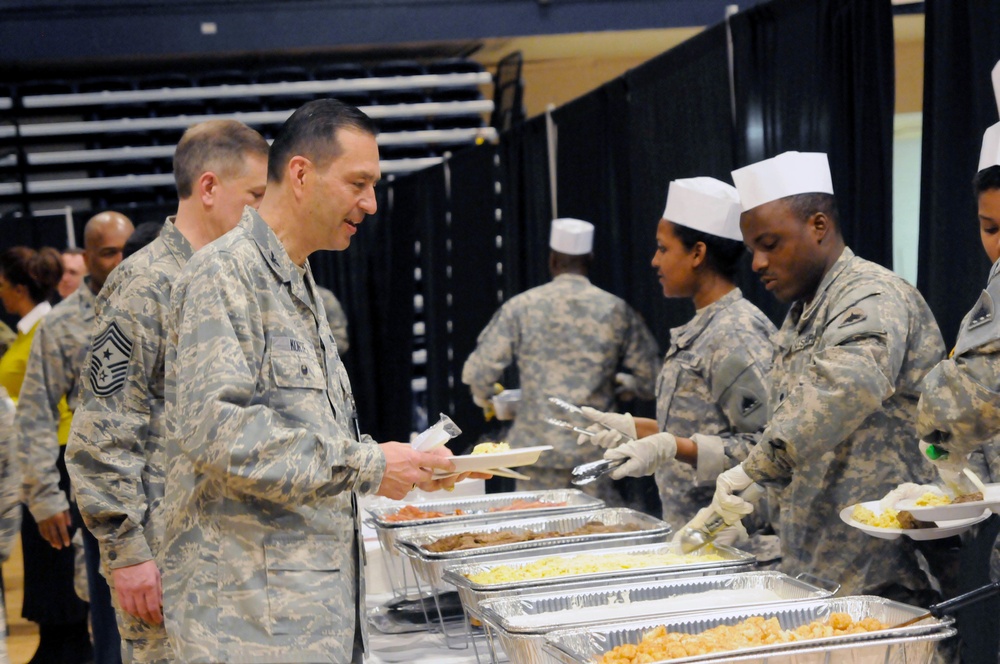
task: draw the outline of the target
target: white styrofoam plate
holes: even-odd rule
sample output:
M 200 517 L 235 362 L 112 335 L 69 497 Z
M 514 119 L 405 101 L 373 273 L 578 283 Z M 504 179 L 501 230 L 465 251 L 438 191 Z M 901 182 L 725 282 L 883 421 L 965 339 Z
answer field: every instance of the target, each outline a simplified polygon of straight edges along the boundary
M 985 484 L 986 490 L 983 500 L 954 504 L 934 506 L 917 506 L 914 500 L 903 500 L 896 504 L 896 508 L 909 511 L 917 518 L 930 521 L 949 520 L 973 518 L 979 515 L 985 509 L 995 511 L 1000 511 L 1000 483 Z
M 512 449 L 508 451 L 484 454 L 454 456 L 450 458 L 455 466 L 455 473 L 443 472 L 435 472 L 434 478 L 446 477 L 458 473 L 479 471 L 486 472 L 496 468 L 510 468 L 535 464 L 542 452 L 553 449 L 551 445 L 538 446 Z
M 904 535 L 915 540 L 930 540 L 946 538 L 963 532 L 972 526 L 988 518 L 991 514 L 990 510 L 980 508 L 980 513 L 976 516 L 968 518 L 953 520 L 942 520 L 936 521 L 938 527 L 917 529 L 884 528 L 868 525 L 855 520 L 851 516 L 856 505 L 851 505 L 841 510 L 840 517 L 845 523 L 874 537 L 892 540 Z M 877 515 L 882 513 L 879 501 L 861 502 L 861 506 L 869 509 Z M 897 508 L 901 509 L 897 503 Z

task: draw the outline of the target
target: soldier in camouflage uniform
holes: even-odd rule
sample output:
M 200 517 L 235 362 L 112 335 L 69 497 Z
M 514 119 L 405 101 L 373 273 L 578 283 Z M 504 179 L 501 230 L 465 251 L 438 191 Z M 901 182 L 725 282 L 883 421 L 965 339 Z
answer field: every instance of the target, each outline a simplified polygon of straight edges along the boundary
M 317 291 L 323 304 L 327 319 L 336 343 L 339 355 L 343 355 L 349 349 L 348 328 L 348 323 L 346 315 L 342 306 L 333 292 L 325 287 L 317 285 Z
M 607 448 L 605 459 L 626 459 L 627 463 L 611 472 L 611 478 L 638 477 L 655 473 L 663 509 L 663 519 L 677 527 L 691 519 L 711 499 L 718 474 L 745 459 L 752 437 L 741 435 L 760 431 L 768 420 L 766 379 L 773 351 L 770 337 L 777 331 L 761 311 L 744 299 L 734 282 L 739 263 L 745 252 L 739 228 L 740 204 L 734 187 L 708 177 L 671 181 L 666 207 L 656 233 L 656 251 L 652 261 L 666 298 L 690 297 L 696 308 L 696 316 L 685 325 L 671 330 L 671 341 L 657 383 L 657 420 L 585 411 L 592 419 L 611 425 L 611 429 L 591 424 L 592 437 L 581 435 L 577 443 L 591 442 Z M 624 442 L 619 430 L 625 430 L 634 441 Z
M 886 269 L 857 257 L 845 246 L 839 230 L 827 155 L 819 153 L 787 153 L 732 173 L 744 208 L 740 226 L 747 246 L 753 253 L 753 268 L 779 300 L 793 304 L 775 339 L 777 351 L 771 375 L 770 420 L 745 461 L 720 475 L 711 507 L 730 523 L 753 508 L 735 494 L 755 481 L 780 488 L 780 529 L 784 570 L 794 574 L 806 572 L 840 583 L 843 594 L 875 594 L 922 604 L 935 599 L 926 576 L 919 567 L 911 539 L 886 540 L 869 537 L 841 522 L 837 513 L 846 506 L 880 497 L 904 481 L 926 482 L 929 470 L 912 451 L 912 432 L 919 382 L 943 355 L 943 342 L 932 313 L 918 291 Z M 690 525 L 701 527 L 710 515 L 703 509 Z
M 571 468 L 596 459 L 594 449 L 575 445 L 576 434 L 544 422 L 547 417 L 567 418 L 566 414 L 552 409 L 546 398 L 553 395 L 575 404 L 605 411 L 614 405 L 616 372 L 622 365 L 635 377 L 636 397 L 651 399 L 659 348 L 640 315 L 623 300 L 592 285 L 587 277 L 592 248 L 593 226 L 580 220 L 556 219 L 551 229 L 549 267 L 553 281 L 520 294 L 503 305 L 479 336 L 477 346 L 463 366 L 462 381 L 469 386 L 476 403 L 484 407 L 493 393 L 493 386 L 510 364 L 517 362 L 522 399 L 507 441 L 513 447 L 552 445 L 526 473 L 533 478 L 528 481 L 518 480 L 518 490 L 571 488 Z M 623 503 L 608 477 L 581 488 L 615 506 Z
M 266 185 L 267 143 L 257 132 L 237 121 L 204 122 L 187 130 L 175 150 L 174 171 L 179 196 L 178 213 L 167 220 L 160 237 L 128 259 L 113 272 L 97 300 L 96 332 L 85 368 L 82 402 L 75 415 L 66 457 L 84 521 L 100 543 L 101 555 L 116 607 L 124 662 L 174 662 L 162 623 L 160 572 L 155 560 L 161 546 L 163 525 L 159 511 L 164 491 L 164 388 L 165 326 L 173 281 L 193 252 L 235 226 L 245 205 L 258 205 Z
M 941 455 L 934 462 L 946 484 L 970 491 L 975 490 L 960 473 L 968 465 L 987 482 L 1000 482 L 1000 318 L 995 306 L 1000 300 L 1000 127 L 999 123 L 987 130 L 983 140 L 979 169 L 974 180 L 982 245 L 993 264 L 985 288 L 977 302 L 962 321 L 954 349 L 950 357 L 940 362 L 923 380 L 917 411 L 916 433 L 922 441 L 933 444 Z M 978 536 L 963 541 L 964 588 L 1000 579 L 1000 554 L 991 524 L 985 524 Z M 997 602 L 979 606 L 974 611 L 960 614 L 958 625 L 961 638 L 969 649 L 985 655 L 975 661 L 997 661 L 987 653 L 998 653 Z M 985 568 L 989 548 L 992 554 L 990 575 Z M 971 662 L 975 656 L 967 650 L 963 655 Z
M 247 208 L 238 228 L 193 257 L 176 282 L 172 297 L 167 363 L 168 474 L 165 499 L 164 604 L 168 635 L 182 662 L 362 662 L 365 641 L 363 551 L 356 496 L 376 494 L 400 499 L 417 484 L 428 491 L 439 487 L 430 470 L 455 468 L 443 447 L 437 453 L 415 452 L 407 443 L 377 443 L 358 431 L 351 387 L 317 294 L 307 257 L 315 250 L 346 250 L 364 217 L 376 211 L 374 186 L 380 175 L 373 123 L 360 111 L 333 100 L 316 100 L 293 113 L 276 136 L 269 157 L 267 190 L 258 212 Z
M 93 331 L 95 298 L 111 271 L 121 262 L 123 246 L 133 230 L 132 221 L 118 212 L 102 212 L 90 219 L 84 227 L 84 261 L 89 274 L 77 289 L 58 305 L 40 322 L 35 334 L 20 394 L 17 422 L 22 441 L 23 490 L 27 506 L 37 524 L 40 535 L 56 550 L 70 547 L 71 530 L 80 526 L 79 516 L 72 516 L 64 456 L 69 427 L 61 423 L 60 404 L 64 399 L 70 413 L 75 411 L 80 401 L 81 385 L 79 379 Z M 87 558 L 88 583 L 95 589 L 90 598 L 97 662 L 119 661 L 119 638 L 105 584 L 99 572 L 99 553 Z M 73 555 L 66 550 L 45 561 L 32 556 L 25 560 L 26 566 L 43 565 L 49 578 L 56 578 L 58 568 L 68 575 L 73 568 Z M 68 632 L 60 626 L 59 632 Z

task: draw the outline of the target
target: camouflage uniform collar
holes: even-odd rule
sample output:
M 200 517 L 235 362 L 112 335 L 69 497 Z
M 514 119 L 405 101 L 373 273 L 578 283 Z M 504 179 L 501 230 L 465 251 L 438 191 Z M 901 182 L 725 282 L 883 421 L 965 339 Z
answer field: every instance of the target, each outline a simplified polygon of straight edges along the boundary
M 578 274 L 572 273 L 563 273 L 554 277 L 552 281 L 563 280 L 581 280 L 587 283 L 590 283 L 589 277 L 585 275 Z
M 83 281 L 76 291 L 67 298 L 67 300 L 75 296 L 79 301 L 80 310 L 84 311 L 88 309 L 92 310 L 96 300 L 96 296 L 90 287 L 91 278 L 89 275 L 84 277 Z
M 162 240 L 167 249 L 175 259 L 180 266 L 185 265 L 192 256 L 194 252 L 191 244 L 187 239 L 175 226 L 175 216 L 168 216 L 158 237 Z
M 814 316 L 825 299 L 825 294 L 834 282 L 847 268 L 850 262 L 856 257 L 849 247 L 845 246 L 844 250 L 827 273 L 823 277 L 812 299 L 807 305 L 801 300 L 794 303 L 789 314 L 796 323 L 797 329 L 802 329 Z
M 286 250 L 271 228 L 254 208 L 246 207 L 240 224 L 253 238 L 262 256 L 277 276 L 286 284 L 295 282 L 298 275 L 298 269 L 291 260 Z M 303 265 L 305 272 L 300 280 L 303 284 L 308 283 L 310 287 L 315 288 L 310 265 L 308 258 Z M 306 302 L 311 298 L 293 288 L 293 292 Z
M 705 330 L 718 313 L 732 306 L 743 298 L 740 288 L 735 288 L 721 298 L 698 311 L 692 319 L 683 325 L 670 330 L 670 336 L 673 345 L 679 348 L 685 348 Z

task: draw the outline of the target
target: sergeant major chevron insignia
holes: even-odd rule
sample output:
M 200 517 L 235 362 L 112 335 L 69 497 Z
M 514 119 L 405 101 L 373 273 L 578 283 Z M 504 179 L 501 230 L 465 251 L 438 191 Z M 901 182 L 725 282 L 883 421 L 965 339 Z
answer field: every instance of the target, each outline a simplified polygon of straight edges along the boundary
M 124 385 L 128 367 L 133 348 L 133 342 L 118 326 L 116 322 L 112 321 L 105 330 L 94 338 L 91 351 L 90 374 L 90 384 L 95 395 L 101 397 L 107 397 L 113 394 Z

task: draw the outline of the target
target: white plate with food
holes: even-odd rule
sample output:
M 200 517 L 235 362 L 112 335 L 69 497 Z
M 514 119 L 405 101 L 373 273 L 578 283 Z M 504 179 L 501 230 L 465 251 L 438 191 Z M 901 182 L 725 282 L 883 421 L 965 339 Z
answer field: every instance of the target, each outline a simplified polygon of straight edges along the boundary
M 954 502 L 950 504 L 926 506 L 918 505 L 916 499 L 902 500 L 897 503 L 897 508 L 909 511 L 917 518 L 930 521 L 964 519 L 977 517 L 985 509 L 1000 512 L 1000 483 L 984 484 L 985 491 L 983 500 L 970 500 L 962 502 Z
M 493 469 L 502 468 L 506 469 L 534 464 L 543 452 L 553 449 L 550 445 L 509 449 L 502 451 L 479 453 L 449 457 L 455 466 L 455 472 L 435 472 L 435 478 L 437 479 L 465 472 L 488 472 Z
M 915 540 L 929 540 L 940 539 L 959 534 L 974 525 L 988 518 L 991 513 L 989 509 L 981 509 L 979 514 L 970 518 L 934 521 L 935 527 L 911 528 L 892 527 L 885 525 L 874 525 L 891 523 L 895 514 L 884 514 L 879 501 L 870 501 L 843 508 L 840 513 L 840 517 L 843 522 L 874 537 L 892 540 L 904 535 Z M 869 518 L 864 517 L 871 514 Z

